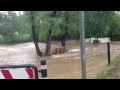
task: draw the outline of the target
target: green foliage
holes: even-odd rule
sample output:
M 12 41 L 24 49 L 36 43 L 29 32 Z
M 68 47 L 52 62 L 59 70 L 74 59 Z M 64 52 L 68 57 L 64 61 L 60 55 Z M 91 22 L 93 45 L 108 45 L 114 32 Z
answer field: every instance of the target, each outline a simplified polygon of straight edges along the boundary
M 89 37 L 105 36 L 107 35 L 112 27 L 113 26 L 111 26 L 113 22 L 116 23 L 115 20 L 115 15 L 116 15 L 114 11 L 86 11 L 85 14 L 85 24 L 86 28 L 85 26 L 86 31 L 86 35 Z M 115 26 L 116 29 L 118 26 Z
M 117 67 L 119 67 L 120 59 L 120 55 L 118 55 L 115 59 L 114 57 L 114 61 L 113 59 L 110 66 L 106 66 L 103 70 L 103 71 L 97 74 L 95 78 L 98 79 L 107 79 L 105 78 L 109 77 L 110 74 L 116 70 L 120 68 Z
M 76 39 L 79 35 L 79 15 L 78 11 L 68 11 L 67 15 L 66 12 L 67 11 L 57 11 L 57 14 L 55 18 L 52 18 L 51 15 L 53 11 L 34 11 L 35 15 L 35 22 L 36 30 L 40 42 L 45 42 L 47 38 L 48 31 L 51 29 L 52 31 L 52 36 L 62 36 L 65 32 L 65 28 L 67 25 L 68 29 L 68 36 L 73 39 Z M 24 13 L 23 14 L 18 16 L 15 12 L 11 11 L 8 11 L 8 14 L 0 13 L 0 35 L 4 36 L 2 37 L 4 38 L 0 41 L 10 42 L 20 42 L 31 41 L 32 39 L 31 26 L 31 22 L 29 18 L 30 17 L 29 12 L 30 11 L 24 11 Z M 99 37 L 107 36 L 111 30 L 115 34 L 119 34 L 120 32 L 120 15 L 114 11 L 85 11 L 85 33 L 86 37 Z M 68 17 L 68 21 L 66 24 L 66 17 Z
M 1 34 L 0 37 L 0 43 L 4 44 L 2 43 L 4 43 L 4 38 Z
M 111 66 L 107 67 L 101 72 L 103 73 L 99 73 L 96 78 L 100 79 L 104 79 L 107 78 L 108 75 L 109 77 L 110 73 L 111 72 L 116 69 L 116 66 L 114 65 Z
M 27 41 L 31 38 L 30 37 L 29 38 L 25 35 L 28 34 L 29 34 L 29 36 L 31 35 L 30 26 L 29 22 L 27 22 L 26 17 L 28 17 L 24 14 L 19 16 L 17 16 L 15 12 L 11 11 L 10 12 L 9 10 L 7 15 L 2 13 L 0 13 L 0 17 L 1 15 L 0 20 L 0 33 L 4 38 L 4 42 L 7 43 L 18 43 L 24 41 L 22 42 Z

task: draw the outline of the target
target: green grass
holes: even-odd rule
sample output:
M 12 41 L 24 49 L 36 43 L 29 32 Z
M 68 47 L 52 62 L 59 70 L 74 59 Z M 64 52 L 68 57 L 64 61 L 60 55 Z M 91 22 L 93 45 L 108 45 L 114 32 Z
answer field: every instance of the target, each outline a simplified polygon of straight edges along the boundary
M 93 79 L 107 79 L 111 78 L 112 79 L 116 78 L 120 78 L 120 75 L 118 74 L 120 70 L 120 55 L 118 55 L 114 60 L 113 59 L 110 65 L 110 66 L 105 67 L 102 72 L 98 73 L 96 77 Z

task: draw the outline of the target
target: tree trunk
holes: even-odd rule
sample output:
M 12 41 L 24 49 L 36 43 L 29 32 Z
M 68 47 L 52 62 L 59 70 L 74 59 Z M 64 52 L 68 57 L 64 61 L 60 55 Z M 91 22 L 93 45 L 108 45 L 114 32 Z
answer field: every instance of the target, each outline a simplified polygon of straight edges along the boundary
M 63 34 L 62 37 L 61 41 L 62 47 L 65 46 L 66 46 L 66 40 L 68 33 L 67 34 L 68 30 L 68 24 L 67 26 L 69 17 L 68 15 L 69 13 L 70 12 L 66 11 L 66 15 L 65 19 L 66 23 L 64 36 Z
M 77 39 L 78 37 L 78 42 L 80 40 L 80 36 L 78 35 Z
M 33 11 L 30 11 L 31 16 L 32 28 L 32 35 L 35 46 L 36 50 L 38 56 L 42 56 L 42 53 L 39 48 L 38 43 L 38 35 L 36 34 L 34 21 L 34 15 Z
M 77 42 L 77 37 L 76 40 Z
M 50 52 L 51 44 L 51 35 L 52 31 L 50 29 L 49 32 L 47 36 L 47 37 L 46 50 L 44 56 L 50 56 Z
M 44 55 L 45 56 L 50 56 L 51 43 L 51 38 L 52 30 L 51 29 L 52 25 L 51 24 L 47 37 L 46 45 L 46 49 Z M 50 16 L 54 18 L 55 18 L 55 17 L 57 13 L 57 11 L 53 11 L 52 15 Z
M 81 36 L 77 35 L 76 40 L 77 41 L 79 41 L 80 37 Z
M 112 42 L 112 31 L 110 31 L 109 34 L 110 39 Z
M 62 47 L 64 47 L 66 45 L 65 42 L 65 35 L 62 35 L 61 40 Z
M 98 35 L 97 37 L 97 43 L 98 41 Z
M 90 44 L 91 42 L 91 36 L 90 38 Z

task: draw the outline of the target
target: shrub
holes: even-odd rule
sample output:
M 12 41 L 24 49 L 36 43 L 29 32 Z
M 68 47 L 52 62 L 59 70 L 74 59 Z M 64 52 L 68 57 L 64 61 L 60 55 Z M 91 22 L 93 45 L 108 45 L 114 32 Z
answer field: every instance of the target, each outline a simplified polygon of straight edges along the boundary
M 95 40 L 92 42 L 96 43 L 100 43 L 100 41 L 99 40 Z
M 4 42 L 4 38 L 1 34 L 0 36 L 0 43 L 3 44 Z

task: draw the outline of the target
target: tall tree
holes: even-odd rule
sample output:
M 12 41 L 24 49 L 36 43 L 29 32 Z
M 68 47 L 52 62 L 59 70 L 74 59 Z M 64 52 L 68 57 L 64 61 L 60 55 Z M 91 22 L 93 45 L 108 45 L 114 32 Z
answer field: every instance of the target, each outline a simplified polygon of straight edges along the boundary
M 86 36 L 91 37 L 89 38 L 94 37 L 95 37 L 98 42 L 98 37 L 102 37 L 107 35 L 109 31 L 110 27 L 110 24 L 112 20 L 113 22 L 113 17 L 111 16 L 114 16 L 115 12 L 113 11 L 86 11 L 85 14 L 85 24 L 86 28 L 85 26 L 86 30 Z
M 2 18 L 0 27 L 0 31 L 3 36 L 5 40 L 5 42 L 10 42 L 8 43 L 15 42 L 16 37 L 15 36 L 15 32 L 16 32 L 18 28 L 17 25 L 18 25 L 16 19 L 17 16 L 15 15 L 17 14 L 12 11 L 8 11 L 8 14 L 1 14 L 3 15 Z
M 65 20 L 66 24 L 65 27 L 65 31 L 61 38 L 61 42 L 62 46 L 66 46 L 66 43 L 65 43 L 68 33 L 68 25 L 69 13 L 70 12 L 66 11 Z
M 47 33 L 47 38 L 46 47 L 45 54 L 43 55 L 48 56 L 50 55 L 51 42 L 51 36 L 52 32 L 51 28 L 52 30 L 51 26 L 52 27 L 54 23 L 50 22 L 51 23 L 48 34 Z M 55 18 L 55 17 L 57 13 L 57 11 L 53 11 L 51 14 L 51 17 L 54 18 Z
M 38 34 L 36 34 L 35 26 L 34 17 L 34 11 L 30 11 L 31 20 L 32 24 L 31 29 L 32 27 L 32 33 L 33 39 L 36 49 L 37 54 L 38 56 L 42 56 L 42 53 L 39 48 L 38 43 Z

